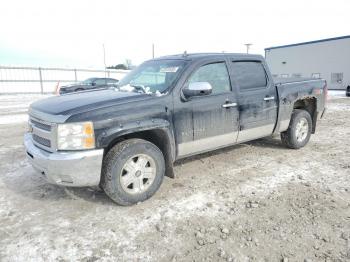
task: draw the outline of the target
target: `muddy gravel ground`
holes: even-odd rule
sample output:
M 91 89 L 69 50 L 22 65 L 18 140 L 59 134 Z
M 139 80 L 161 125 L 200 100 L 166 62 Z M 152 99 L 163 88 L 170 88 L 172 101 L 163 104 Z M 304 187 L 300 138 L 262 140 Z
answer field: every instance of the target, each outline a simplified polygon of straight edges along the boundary
M 176 164 L 176 179 L 165 178 L 163 185 L 156 195 L 146 202 L 130 207 L 120 207 L 111 202 L 104 193 L 94 188 L 65 188 L 48 184 L 42 176 L 34 172 L 25 157 L 21 138 L 26 128 L 26 107 L 39 96 L 1 96 L 0 101 L 0 261 L 350 261 L 350 98 L 335 96 L 328 102 L 328 111 L 324 119 L 318 122 L 317 132 L 306 147 L 299 150 L 287 149 L 281 145 L 279 137 L 262 139 L 187 159 Z

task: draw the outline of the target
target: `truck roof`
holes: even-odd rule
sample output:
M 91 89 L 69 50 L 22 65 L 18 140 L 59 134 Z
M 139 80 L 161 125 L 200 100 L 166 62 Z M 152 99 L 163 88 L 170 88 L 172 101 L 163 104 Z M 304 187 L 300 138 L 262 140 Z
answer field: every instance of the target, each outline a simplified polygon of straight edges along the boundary
M 192 60 L 197 60 L 210 57 L 213 58 L 220 58 L 230 56 L 228 57 L 242 59 L 254 59 L 261 60 L 264 58 L 260 55 L 253 54 L 237 53 L 182 53 L 184 54 L 179 54 L 164 56 L 157 58 L 153 59 L 155 60 L 170 59 Z

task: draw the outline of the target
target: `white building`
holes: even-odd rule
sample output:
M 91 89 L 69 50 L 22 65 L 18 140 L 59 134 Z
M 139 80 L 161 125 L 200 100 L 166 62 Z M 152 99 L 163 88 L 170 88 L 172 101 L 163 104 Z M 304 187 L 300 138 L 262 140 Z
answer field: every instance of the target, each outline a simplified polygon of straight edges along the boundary
M 270 47 L 265 49 L 265 55 L 267 63 L 274 77 L 307 77 L 318 78 L 320 77 L 327 80 L 328 89 L 345 89 L 350 83 L 350 34 L 349 36 L 345 36 L 320 40 L 280 46 Z

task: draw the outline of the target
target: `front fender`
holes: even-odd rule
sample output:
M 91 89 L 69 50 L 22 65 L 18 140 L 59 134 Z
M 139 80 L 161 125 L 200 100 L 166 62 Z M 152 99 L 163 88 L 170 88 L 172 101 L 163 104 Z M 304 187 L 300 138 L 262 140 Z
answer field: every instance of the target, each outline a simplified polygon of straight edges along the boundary
M 96 138 L 97 146 L 103 148 L 107 147 L 117 138 L 125 135 L 143 131 L 158 129 L 165 129 L 170 130 L 170 125 L 169 121 L 162 119 L 153 118 L 153 119 L 134 121 L 107 128 L 102 131 Z
M 166 175 L 174 179 L 173 163 L 176 157 L 175 146 L 175 141 L 173 132 L 169 121 L 162 119 L 152 118 L 154 119 L 136 121 L 130 122 L 116 126 L 104 129 L 97 138 L 98 147 L 106 148 L 110 147 L 117 142 L 120 137 L 127 135 L 144 138 L 148 140 L 150 137 L 148 136 L 154 137 L 150 141 L 156 144 L 163 152 L 165 158 L 166 168 Z

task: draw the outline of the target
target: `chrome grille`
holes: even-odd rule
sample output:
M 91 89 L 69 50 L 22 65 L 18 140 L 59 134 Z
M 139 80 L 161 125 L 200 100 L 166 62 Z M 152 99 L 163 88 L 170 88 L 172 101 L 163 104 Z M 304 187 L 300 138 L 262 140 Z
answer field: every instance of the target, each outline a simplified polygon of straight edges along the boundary
M 52 123 L 46 122 L 32 116 L 30 116 L 29 124 L 31 127 L 32 137 L 34 144 L 38 147 L 51 152 L 55 151 L 55 125 Z
M 50 140 L 39 136 L 35 134 L 32 135 L 34 141 L 46 147 L 50 148 L 51 146 L 51 142 Z
M 31 123 L 35 126 L 39 128 L 47 131 L 51 131 L 51 125 L 45 124 L 37 121 L 31 118 Z

